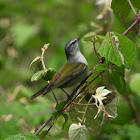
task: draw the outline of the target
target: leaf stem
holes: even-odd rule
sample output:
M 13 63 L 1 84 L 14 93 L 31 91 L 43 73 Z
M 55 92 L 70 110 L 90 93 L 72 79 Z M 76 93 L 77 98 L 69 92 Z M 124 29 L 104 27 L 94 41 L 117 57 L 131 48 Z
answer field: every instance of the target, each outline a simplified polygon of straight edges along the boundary
M 45 64 L 44 61 L 44 54 L 45 50 L 43 48 L 41 58 L 42 65 L 44 70 L 46 70 Z

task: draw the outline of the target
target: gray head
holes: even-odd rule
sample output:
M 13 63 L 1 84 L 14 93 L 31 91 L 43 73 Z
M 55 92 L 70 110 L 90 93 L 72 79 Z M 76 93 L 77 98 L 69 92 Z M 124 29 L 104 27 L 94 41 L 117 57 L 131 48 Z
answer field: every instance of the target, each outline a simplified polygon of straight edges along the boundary
M 73 39 L 68 42 L 65 47 L 65 51 L 67 58 L 70 56 L 76 55 L 77 52 L 80 51 L 79 48 L 79 41 L 81 37 L 80 35 L 80 37 Z

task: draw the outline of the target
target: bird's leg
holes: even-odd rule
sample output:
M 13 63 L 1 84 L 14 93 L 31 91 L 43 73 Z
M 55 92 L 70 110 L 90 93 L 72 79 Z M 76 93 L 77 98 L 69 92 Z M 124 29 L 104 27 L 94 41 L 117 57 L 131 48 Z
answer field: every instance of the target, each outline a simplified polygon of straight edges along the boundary
M 67 92 L 62 88 L 61 88 L 63 92 L 67 95 L 68 99 L 70 97 L 69 93 L 68 95 Z
M 57 105 L 58 103 L 58 101 L 56 97 L 54 92 L 52 90 L 52 93 L 54 97 L 54 100 L 55 98 Z

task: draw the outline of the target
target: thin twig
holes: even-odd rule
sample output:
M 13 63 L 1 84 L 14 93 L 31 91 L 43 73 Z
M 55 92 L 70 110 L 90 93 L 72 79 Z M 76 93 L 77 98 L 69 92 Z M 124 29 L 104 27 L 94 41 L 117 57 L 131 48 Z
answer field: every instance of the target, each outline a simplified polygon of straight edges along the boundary
M 52 93 L 57 104 L 58 104 L 58 101 L 56 97 L 54 92 L 53 91 L 52 89 Z
M 130 0 L 128 0 L 129 3 L 135 15 L 137 14 Z
M 41 126 L 35 133 L 35 135 L 39 134 L 40 131 L 53 119 L 53 115 L 42 125 Z
M 53 124 L 51 124 L 51 126 L 49 128 L 41 138 L 40 140 L 44 140 L 43 139 L 48 133 L 51 128 L 52 128 Z
M 100 59 L 96 50 L 95 44 L 96 42 L 96 38 L 94 36 L 92 43 L 93 41 L 93 48 L 96 55 L 99 60 L 100 60 Z
M 140 20 L 135 20 L 131 26 L 122 34 L 125 35 L 134 27 L 134 26 L 140 22 Z
M 101 72 L 99 75 L 100 76 L 101 74 L 102 77 L 101 81 L 96 85 L 92 88 L 87 91 L 86 92 L 82 98 L 80 99 L 78 103 L 80 103 L 87 94 L 88 93 L 92 90 L 99 85 L 100 85 L 103 80 L 103 77 Z M 95 78 L 94 79 L 95 81 Z M 93 80 L 92 81 L 93 83 Z
M 89 106 L 94 105 L 96 104 L 94 103 L 86 104 L 80 103 L 72 102 L 72 104 L 81 105 L 85 106 L 86 105 L 91 105 Z

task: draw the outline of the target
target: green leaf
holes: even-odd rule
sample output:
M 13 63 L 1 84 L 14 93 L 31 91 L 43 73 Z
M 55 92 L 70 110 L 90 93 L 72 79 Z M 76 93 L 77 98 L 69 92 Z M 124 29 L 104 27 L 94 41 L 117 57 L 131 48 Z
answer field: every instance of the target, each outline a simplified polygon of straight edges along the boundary
M 72 140 L 87 140 L 88 138 L 88 132 L 86 126 L 84 125 L 78 124 L 80 125 L 74 124 L 72 124 L 69 129 L 69 139 Z
M 131 9 L 131 8 L 127 0 L 112 0 L 111 7 L 113 10 L 113 12 L 120 21 L 124 16 L 126 18 L 128 15 Z
M 100 35 L 96 35 L 93 31 L 93 33 L 91 33 L 85 36 L 87 37 L 84 37 L 84 41 L 88 42 L 90 42 L 88 41 L 93 42 L 93 38 L 95 37 L 96 38 L 96 42 L 97 42 L 101 43 L 104 39 L 105 37 Z
M 16 134 L 18 135 L 14 135 L 10 137 L 5 139 L 6 140 L 21 140 L 21 134 Z
M 92 42 L 93 37 L 97 36 L 96 35 L 96 33 L 94 32 L 91 32 L 87 33 L 84 37 L 84 41 L 89 42 L 89 41 Z
M 39 71 L 32 76 L 31 79 L 32 82 L 35 81 L 39 80 L 44 74 L 45 70 L 40 70 L 42 71 Z
M 121 57 L 120 56 L 117 50 L 118 50 L 116 44 L 115 44 L 112 36 L 114 36 L 110 33 L 107 33 L 103 42 L 99 50 L 98 51 L 100 55 L 104 57 L 109 61 L 110 61 L 120 67 L 121 67 L 122 63 Z
M 42 78 L 43 80 L 50 81 L 56 72 L 55 69 L 51 68 L 48 68 L 44 74 L 44 76 Z
M 107 33 L 103 42 L 99 50 L 98 50 L 101 56 L 105 57 L 106 59 L 119 67 L 121 67 L 123 65 L 128 69 L 132 67 L 132 66 L 135 61 L 137 52 L 136 54 L 136 50 L 137 50 L 136 46 L 133 41 L 129 39 L 129 38 L 118 33 Z
M 124 78 L 124 67 L 118 68 L 120 67 L 115 66 L 115 70 L 109 70 L 111 78 L 111 79 L 117 90 L 117 91 L 123 95 L 125 95 L 126 91 L 126 84 Z
M 131 79 L 129 84 L 131 91 L 138 95 L 139 97 L 140 95 L 140 73 L 133 75 Z
M 119 45 L 119 49 L 122 54 L 124 58 L 124 64 L 125 68 L 129 69 L 130 68 L 131 68 L 134 63 L 136 59 L 137 53 L 137 48 L 134 42 L 127 37 L 123 35 L 118 33 L 114 33 L 117 37 L 118 35 Z
M 59 113 L 61 112 L 54 112 L 53 115 L 53 122 L 55 122 L 61 114 Z
M 139 48 L 140 46 L 140 35 L 139 34 L 136 38 L 137 40 L 137 44 Z
M 104 64 L 101 64 L 97 65 L 95 70 L 93 71 L 93 75 L 96 76 L 101 72 L 107 70 L 107 69 Z
M 131 0 L 132 5 L 137 8 L 139 9 L 140 7 L 140 1 L 138 0 Z
M 29 133 L 22 135 L 21 134 L 15 135 L 12 136 L 4 140 L 40 140 L 36 135 Z
M 38 62 L 39 62 L 41 57 L 39 56 L 38 56 L 31 62 L 30 67 L 31 67 L 33 63 Z
M 62 111 L 65 105 L 65 101 L 62 102 L 58 104 L 57 103 L 55 109 L 58 111 Z
M 64 116 L 65 121 L 62 126 L 62 128 L 63 130 L 68 121 L 68 115 L 66 114 L 62 114 L 63 118 Z

